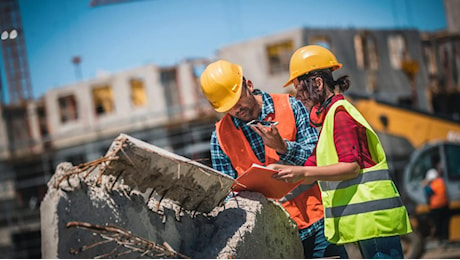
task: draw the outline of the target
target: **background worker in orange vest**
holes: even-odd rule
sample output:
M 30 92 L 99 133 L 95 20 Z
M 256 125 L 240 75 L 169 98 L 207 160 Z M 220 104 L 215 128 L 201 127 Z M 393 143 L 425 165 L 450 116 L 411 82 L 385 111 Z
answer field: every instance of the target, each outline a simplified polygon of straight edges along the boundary
M 216 128 L 211 137 L 211 156 L 213 168 L 235 178 L 249 168 L 254 163 L 261 165 L 280 162 L 287 164 L 303 165 L 316 144 L 318 135 L 316 130 L 309 125 L 308 113 L 303 104 L 287 94 L 270 94 L 255 88 L 252 82 L 243 77 L 242 67 L 224 60 L 219 60 L 208 65 L 200 77 L 201 88 L 208 101 L 217 112 L 225 113 L 224 117 L 216 124 Z M 304 257 L 309 258 L 315 258 L 333 256 L 349 258 L 344 247 L 329 243 L 324 236 L 323 210 L 319 188 L 315 185 L 300 185 L 280 201 L 282 205 L 289 213 L 291 218 L 296 221 L 304 248 Z M 250 127 L 246 124 L 252 120 L 277 121 L 278 125 L 264 126 L 259 123 Z
M 449 225 L 450 217 L 449 213 L 447 192 L 445 183 L 441 175 L 441 167 L 439 159 L 435 158 L 434 161 L 435 168 L 432 168 L 427 171 L 426 176 L 422 183 L 430 207 L 430 215 L 434 223 L 435 227 L 435 235 L 441 243 L 447 243 L 449 234 Z

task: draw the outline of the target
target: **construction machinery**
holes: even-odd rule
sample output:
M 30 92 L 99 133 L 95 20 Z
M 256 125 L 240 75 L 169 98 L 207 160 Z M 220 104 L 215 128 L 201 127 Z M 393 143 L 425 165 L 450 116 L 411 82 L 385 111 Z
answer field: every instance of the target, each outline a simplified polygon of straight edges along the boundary
M 424 252 L 428 240 L 433 239 L 433 225 L 429 217 L 429 208 L 423 188 L 422 181 L 425 177 L 426 172 L 431 168 L 435 168 L 433 164 L 433 158 L 440 158 L 442 167 L 442 175 L 447 187 L 450 211 L 449 242 L 455 242 L 460 241 L 460 122 L 408 107 L 403 107 L 381 101 L 357 96 L 348 96 L 349 99 L 363 115 L 379 136 L 386 153 L 391 174 L 400 192 L 410 216 L 414 232 L 401 238 L 406 258 L 420 258 Z

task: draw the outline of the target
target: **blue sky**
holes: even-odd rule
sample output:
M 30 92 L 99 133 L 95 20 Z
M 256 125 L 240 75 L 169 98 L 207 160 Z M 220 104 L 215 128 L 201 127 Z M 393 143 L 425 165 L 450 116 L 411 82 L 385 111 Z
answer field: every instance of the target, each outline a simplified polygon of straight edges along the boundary
M 34 97 L 38 98 L 50 89 L 74 83 L 78 80 L 75 68 L 71 61 L 74 56 L 81 56 L 81 72 L 83 80 L 95 77 L 98 72 L 116 72 L 150 63 L 164 66 L 173 65 L 186 58 L 205 57 L 213 57 L 218 49 L 232 43 L 300 27 L 323 28 L 367 28 L 371 29 L 404 28 L 413 28 L 423 31 L 434 31 L 447 28 L 443 0 L 330 0 L 326 1 L 310 0 L 135 0 L 127 3 L 113 4 L 97 7 L 89 7 L 90 0 L 19 0 L 21 10 Z

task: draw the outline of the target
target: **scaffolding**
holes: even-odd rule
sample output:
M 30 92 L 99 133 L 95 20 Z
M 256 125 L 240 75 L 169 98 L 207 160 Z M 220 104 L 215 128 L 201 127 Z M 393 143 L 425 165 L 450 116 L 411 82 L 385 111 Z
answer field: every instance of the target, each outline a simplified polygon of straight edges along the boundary
M 4 90 L 0 89 L 2 93 L 0 102 L 1 104 L 10 103 L 19 103 L 23 101 L 32 99 L 32 89 L 26 51 L 24 32 L 21 19 L 21 14 L 19 8 L 18 0 L 2 0 L 0 3 L 0 28 L 1 46 L 6 77 L 7 95 L 9 100 L 6 101 L 3 94 Z

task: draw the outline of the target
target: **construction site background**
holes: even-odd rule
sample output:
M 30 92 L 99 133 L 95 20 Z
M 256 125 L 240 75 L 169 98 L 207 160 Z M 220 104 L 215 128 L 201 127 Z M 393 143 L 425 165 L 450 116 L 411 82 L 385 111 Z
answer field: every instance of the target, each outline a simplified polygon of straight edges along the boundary
M 6 72 L 7 84 L 9 103 L 3 97 L 0 110 L 0 251 L 3 258 L 41 258 L 40 205 L 47 191 L 47 184 L 59 163 L 70 162 L 74 165 L 97 159 L 104 155 L 114 138 L 123 133 L 209 166 L 209 139 L 215 123 L 219 118 L 201 93 L 198 78 L 203 68 L 217 58 L 228 59 L 245 67 L 245 75 L 253 81 L 256 87 L 269 92 L 280 93 L 294 90 L 280 88 L 288 75 L 289 58 L 294 49 L 307 44 L 319 44 L 331 48 L 344 66 L 340 73 L 349 75 L 353 83 L 349 91 L 352 95 L 363 96 L 435 115 L 456 123 L 460 122 L 460 30 L 460 2 L 453 0 L 445 0 L 448 29 L 443 31 L 427 33 L 415 30 L 397 29 L 391 30 L 299 28 L 230 45 L 218 50 L 217 56 L 204 59 L 186 59 L 174 66 L 162 67 L 152 64 L 67 85 L 49 91 L 36 100 L 31 97 L 31 89 L 27 66 L 27 57 L 21 55 L 24 51 L 24 39 L 15 44 L 2 40 L 2 52 L 16 55 L 3 55 L 6 64 L 11 65 Z M 0 5 L 0 17 L 19 11 L 15 0 L 7 0 Z M 12 23 L 21 26 L 14 16 L 10 20 L 4 19 L 1 23 Z M 460 141 L 460 133 L 453 133 L 451 139 Z M 12 4 L 6 10 L 5 3 Z

